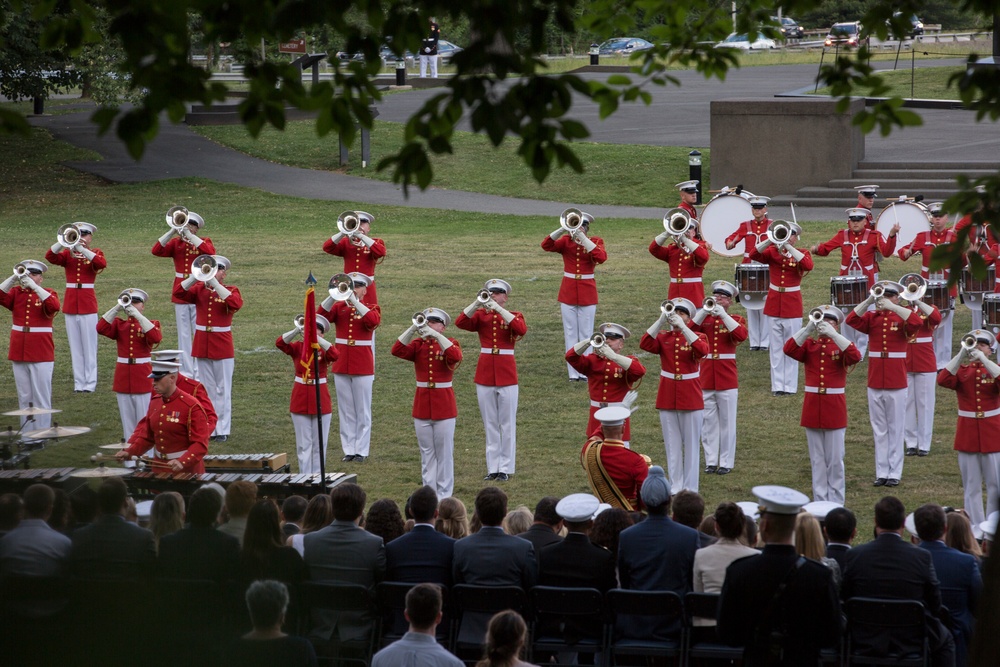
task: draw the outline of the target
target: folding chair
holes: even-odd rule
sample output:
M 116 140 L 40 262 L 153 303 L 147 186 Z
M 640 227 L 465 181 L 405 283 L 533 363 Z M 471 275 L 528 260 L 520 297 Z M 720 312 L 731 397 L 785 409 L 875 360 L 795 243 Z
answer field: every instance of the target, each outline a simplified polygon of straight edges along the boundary
M 607 645 L 603 596 L 599 590 L 591 588 L 571 588 L 536 586 L 530 592 L 532 611 L 531 637 L 530 644 L 533 657 L 537 652 L 559 654 L 585 653 L 604 657 Z M 573 664 L 577 663 L 547 662 L 544 664 Z
M 607 653 L 611 665 L 629 664 L 622 660 L 629 656 L 642 658 L 638 664 L 644 665 L 646 657 L 655 656 L 672 658 L 676 664 L 682 663 L 684 641 L 682 624 L 684 616 L 682 599 L 676 593 L 668 591 L 644 591 L 613 589 L 606 594 L 606 604 L 611 616 L 611 637 Z M 624 634 L 622 629 L 637 623 L 655 628 L 675 628 L 669 637 L 659 637 L 652 633 L 645 636 L 641 633 Z
M 408 631 L 408 624 L 403 613 L 406 607 L 406 595 L 417 584 L 405 582 L 382 582 L 376 586 L 376 603 L 381 615 L 381 627 L 378 640 L 378 647 L 384 647 L 400 639 Z M 436 637 L 438 642 L 448 647 L 450 639 L 449 630 L 451 613 L 449 607 L 449 598 L 447 588 L 442 585 L 438 585 L 442 593 L 442 604 L 443 618 L 437 629 Z
M 895 600 L 859 597 L 848 599 L 845 605 L 845 612 L 847 619 L 847 665 L 892 665 L 910 667 L 924 667 L 929 664 L 929 647 L 926 624 L 925 608 L 921 602 L 913 600 Z
M 498 612 L 510 609 L 516 611 L 524 617 L 527 606 L 527 596 L 522 588 L 515 586 L 484 586 L 464 584 L 457 584 L 451 590 L 451 597 L 455 615 L 453 625 L 456 629 L 453 634 L 452 651 L 461 658 L 463 654 L 476 656 L 467 662 L 481 659 L 489 619 Z
M 714 593 L 691 592 L 686 594 L 684 601 L 685 623 L 687 635 L 686 655 L 688 665 L 693 660 L 722 660 L 742 662 L 743 648 L 730 646 L 722 642 L 718 635 L 716 625 L 694 625 L 694 619 L 717 621 L 720 594 Z
M 367 667 L 374 652 L 375 641 L 378 634 L 378 620 L 372 595 L 366 587 L 355 584 L 340 584 L 313 582 L 305 582 L 299 587 L 302 606 L 300 635 L 307 636 L 318 625 L 334 625 L 329 643 L 315 642 L 319 661 L 324 664 L 340 665 L 346 663 L 359 663 Z M 357 630 L 358 634 L 343 640 L 339 640 L 339 632 L 344 625 Z

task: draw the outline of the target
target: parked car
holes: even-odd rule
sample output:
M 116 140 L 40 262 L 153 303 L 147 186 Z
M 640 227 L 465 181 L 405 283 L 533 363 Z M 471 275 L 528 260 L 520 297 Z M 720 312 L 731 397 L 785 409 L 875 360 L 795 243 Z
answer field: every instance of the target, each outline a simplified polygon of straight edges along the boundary
M 778 26 L 782 36 L 786 39 L 792 38 L 796 39 L 800 39 L 804 37 L 804 29 L 794 20 L 785 16 L 779 17 L 771 17 L 772 21 Z
M 847 22 L 837 23 L 832 26 L 829 33 L 824 42 L 825 46 L 831 46 L 838 45 L 850 47 L 857 47 L 862 41 L 866 41 L 867 38 L 862 36 L 860 22 Z
M 627 56 L 639 52 L 651 49 L 655 46 L 651 42 L 640 38 L 623 37 L 610 39 L 602 43 L 599 47 L 599 55 L 612 56 Z
M 735 48 L 748 51 L 757 50 L 767 50 L 777 48 L 776 41 L 758 34 L 756 41 L 750 42 L 747 34 L 742 34 L 732 33 L 724 40 L 716 44 L 716 48 Z
M 903 21 L 910 26 L 909 36 L 918 36 L 924 34 L 924 26 L 921 20 L 915 15 L 911 14 Z M 902 16 L 902 12 L 896 12 L 892 15 L 894 20 L 898 20 Z

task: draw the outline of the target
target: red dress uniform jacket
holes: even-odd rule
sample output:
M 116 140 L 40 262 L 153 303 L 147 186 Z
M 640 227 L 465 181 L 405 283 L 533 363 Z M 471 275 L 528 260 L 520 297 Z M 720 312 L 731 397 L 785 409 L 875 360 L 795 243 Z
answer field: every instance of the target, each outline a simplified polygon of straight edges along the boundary
M 374 243 L 370 248 L 359 242 L 355 242 L 345 236 L 335 245 L 329 237 L 323 244 L 323 251 L 334 256 L 344 257 L 344 273 L 350 273 L 355 272 L 364 274 L 372 280 L 361 303 L 370 306 L 378 303 L 375 280 L 375 266 L 383 260 L 387 253 L 383 239 L 373 238 Z
M 9 345 L 8 360 L 18 362 L 54 362 L 54 345 L 52 333 L 53 319 L 60 309 L 60 304 L 56 291 L 45 288 L 49 295 L 43 302 L 33 290 L 16 285 L 7 293 L 0 292 L 0 304 L 13 313 Z
M 462 360 L 462 351 L 456 339 L 448 338 L 452 345 L 443 352 L 439 343 L 434 339 L 415 338 L 407 346 L 396 340 L 391 351 L 392 355 L 414 363 L 417 387 L 415 394 L 412 415 L 415 419 L 432 420 L 443 420 L 457 417 L 457 406 L 452 384 L 454 370 L 459 366 Z
M 587 428 L 587 435 L 592 437 L 600 428 L 600 422 L 595 419 L 594 415 L 598 409 L 609 406 L 608 404 L 621 402 L 628 391 L 638 386 L 646 370 L 636 356 L 628 355 L 632 362 L 627 371 L 616 363 L 593 354 L 580 355 L 571 347 L 565 356 L 566 361 L 576 370 L 588 378 L 588 388 L 590 399 L 589 418 Z M 630 419 L 626 419 L 624 426 L 624 440 L 630 440 Z
M 686 298 L 699 305 L 704 301 L 704 289 L 702 278 L 705 266 L 709 259 L 709 253 L 706 242 L 695 238 L 698 248 L 692 253 L 670 240 L 662 246 L 658 245 L 655 240 L 650 243 L 649 252 L 658 259 L 668 263 L 669 267 L 670 281 L 668 291 L 668 298 Z
M 699 325 L 691 323 L 690 328 L 705 335 L 709 345 L 709 352 L 702 360 L 700 366 L 700 381 L 703 390 L 725 390 L 738 388 L 738 376 L 735 351 L 738 345 L 749 338 L 745 318 L 739 315 L 731 315 L 738 325 L 733 331 L 729 331 L 722 319 L 710 314 Z
M 953 375 L 945 368 L 938 373 L 937 381 L 939 385 L 956 391 L 958 404 L 958 420 L 954 443 L 955 451 L 975 454 L 1000 452 L 1000 380 L 992 377 L 979 362 L 973 362 L 959 368 L 957 375 Z
M 803 302 L 800 289 L 802 277 L 815 267 L 809 251 L 799 249 L 805 254 L 801 262 L 779 252 L 772 244 L 761 253 L 754 248 L 750 249 L 750 260 L 769 265 L 769 289 L 763 312 L 767 316 L 786 319 L 803 317 Z
M 172 258 L 174 262 L 175 276 L 173 287 L 174 292 L 172 303 L 191 303 L 181 299 L 176 295 L 176 291 L 183 280 L 189 276 L 194 259 L 203 254 L 215 254 L 215 249 L 211 239 L 206 237 L 202 238 L 202 244 L 197 248 L 177 236 L 169 240 L 165 247 L 158 240 L 154 245 L 151 252 L 155 256 Z
M 118 393 L 135 394 L 151 393 L 154 382 L 148 377 L 151 372 L 151 350 L 163 340 L 160 324 L 157 320 L 152 320 L 153 328 L 144 334 L 137 319 L 130 317 L 126 319 L 117 318 L 111 323 L 102 318 L 98 320 L 96 329 L 99 334 L 116 341 L 117 345 L 117 360 L 112 390 Z
M 203 457 L 206 453 L 209 433 L 205 411 L 197 399 L 182 391 L 176 390 L 168 399 L 158 395 L 153 396 L 146 416 L 141 420 L 129 440 L 129 447 L 124 451 L 137 457 L 153 447 L 155 459 L 166 461 L 176 459 L 183 465 L 183 471 L 189 473 L 204 473 Z
M 697 220 L 698 218 L 698 214 L 697 210 L 694 205 L 689 204 L 685 202 L 681 202 L 683 203 L 678 204 L 678 208 L 685 210 L 689 214 L 692 219 Z
M 852 309 L 846 316 L 846 324 L 869 335 L 868 387 L 874 389 L 905 389 L 908 384 L 906 375 L 907 371 L 906 359 L 909 338 L 915 335 L 923 325 L 923 321 L 917 313 L 912 311 L 905 321 L 893 312 L 887 311 L 869 311 L 860 317 Z
M 319 313 L 325 316 L 334 326 L 336 334 L 337 358 L 332 367 L 333 374 L 358 375 L 374 375 L 373 331 L 379 326 L 381 320 L 380 307 L 374 304 L 363 317 L 346 301 L 335 302 L 331 310 L 320 308 Z
M 827 256 L 840 247 L 841 257 L 840 275 L 849 275 L 853 272 L 862 274 L 867 278 L 869 289 L 874 286 L 876 280 L 875 275 L 878 271 L 877 254 L 880 253 L 884 257 L 889 257 L 894 253 L 896 242 L 896 237 L 892 236 L 887 239 L 879 232 L 864 228 L 860 233 L 855 233 L 848 229 L 843 229 L 826 242 L 817 246 L 815 254 L 819 256 Z
M 699 410 L 704 408 L 700 376 L 699 361 L 709 353 L 709 346 L 706 336 L 700 333 L 694 343 L 689 344 L 680 331 L 660 331 L 655 338 L 645 332 L 640 341 L 640 348 L 648 352 L 659 355 L 661 360 L 661 375 L 655 408 L 665 410 Z
M 541 243 L 542 250 L 562 254 L 564 265 L 564 273 L 557 300 L 561 303 L 581 306 L 594 305 L 598 303 L 597 287 L 594 272 L 596 265 L 604 263 L 607 259 L 607 254 L 603 240 L 599 237 L 589 237 L 596 246 L 589 254 L 584 247 L 577 243 L 567 234 L 554 241 L 547 235 Z
M 98 307 L 94 285 L 97 274 L 107 267 L 107 262 L 102 250 L 95 248 L 90 249 L 96 254 L 93 260 L 89 260 L 84 257 L 75 255 L 68 249 L 63 248 L 59 253 L 53 253 L 50 248 L 45 255 L 46 260 L 52 264 L 64 267 L 66 278 L 66 290 L 63 301 L 63 313 L 69 315 L 77 315 L 97 313 Z
M 906 363 L 906 369 L 908 373 L 936 373 L 938 369 L 933 344 L 933 332 L 942 320 L 941 312 L 934 306 L 929 316 L 925 316 L 914 308 L 912 308 L 922 320 L 922 324 L 914 336 L 908 340 Z
M 629 500 L 633 507 L 638 508 L 642 507 L 640 495 L 641 487 L 648 475 L 649 465 L 640 454 L 625 447 L 623 441 L 604 439 L 599 429 L 593 437 L 604 442 L 600 450 L 601 462 L 609 477 L 625 498 Z M 581 452 L 581 458 L 591 441 L 587 440 Z
M 209 433 L 213 432 L 218 421 L 218 417 L 207 391 L 201 383 L 178 372 L 177 389 L 195 398 L 201 405 L 205 411 L 207 420 Z
M 755 219 L 742 222 L 734 233 L 725 239 L 725 243 L 733 242 L 737 243 L 741 240 L 745 241 L 745 248 L 742 263 L 744 264 L 753 262 L 750 258 L 750 250 L 755 247 L 758 243 L 766 238 L 766 233 L 772 221 L 765 216 L 760 222 Z
M 463 311 L 455 320 L 455 326 L 461 329 L 478 333 L 481 347 L 474 382 L 484 386 L 510 386 L 518 383 L 517 368 L 513 352 L 515 343 L 527 333 L 527 325 L 521 312 L 510 311 L 515 317 L 508 325 L 498 313 L 478 308 L 470 319 Z
M 210 359 L 226 359 L 235 357 L 231 328 L 233 316 L 244 304 L 238 287 L 230 285 L 224 285 L 231 293 L 226 299 L 222 299 L 202 282 L 196 282 L 187 292 L 179 283 L 175 285 L 173 294 L 175 302 L 196 304 L 196 328 L 192 346 L 192 357 Z
M 316 382 L 315 369 L 312 365 L 307 372 L 300 362 L 303 345 L 302 341 L 287 343 L 279 336 L 275 344 L 277 348 L 292 358 L 295 372 L 295 378 L 291 395 L 290 412 L 295 414 L 316 415 L 316 395 L 315 386 Z M 338 359 L 337 347 L 333 344 L 328 350 L 316 350 L 319 354 L 319 375 L 321 414 L 332 414 L 331 400 L 327 383 L 329 365 Z
M 798 346 L 793 338 L 789 338 L 783 346 L 784 354 L 805 365 L 805 390 L 800 425 L 806 428 L 819 429 L 838 429 L 847 427 L 847 412 L 845 392 L 846 378 L 850 368 L 861 361 L 862 355 L 852 342 L 843 352 L 832 339 L 825 337 L 807 339 L 802 346 Z
M 930 277 L 930 266 L 932 251 L 939 245 L 950 243 L 956 240 L 955 232 L 951 229 L 947 229 L 942 232 L 936 232 L 932 230 L 924 232 L 919 232 L 911 243 L 901 248 L 897 254 L 901 259 L 909 252 L 921 255 L 921 266 L 920 275 L 926 279 Z M 948 280 L 950 272 L 946 266 L 942 271 L 944 280 Z M 952 297 L 957 296 L 957 285 L 951 287 L 949 291 Z

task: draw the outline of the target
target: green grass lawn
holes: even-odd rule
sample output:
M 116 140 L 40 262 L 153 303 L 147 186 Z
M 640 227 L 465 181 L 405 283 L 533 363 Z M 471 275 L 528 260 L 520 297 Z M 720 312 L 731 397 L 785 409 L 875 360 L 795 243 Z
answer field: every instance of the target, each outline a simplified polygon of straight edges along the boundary
M 957 100 L 959 96 L 956 88 L 948 86 L 948 80 L 953 74 L 964 71 L 965 67 L 932 67 L 911 69 L 908 62 L 900 62 L 900 69 L 884 71 L 879 73 L 890 89 L 886 96 L 899 96 L 903 98 L 951 100 Z M 822 87 L 815 93 L 819 95 L 830 95 L 830 87 Z
M 362 208 L 375 214 L 374 235 L 385 239 L 389 253 L 378 273 L 383 322 L 377 336 L 372 457 L 366 464 L 341 464 L 337 437 L 330 448 L 331 469 L 356 471 L 371 500 L 387 496 L 401 503 L 420 482 L 419 459 L 411 417 L 414 380 L 412 365 L 390 356 L 389 349 L 415 310 L 435 304 L 455 315 L 472 300 L 485 279 L 496 276 L 512 282 L 511 308 L 524 312 L 530 331 L 516 348 L 521 380 L 516 477 L 504 486 L 512 503 L 532 506 L 542 495 L 588 491 L 578 460 L 586 426 L 588 398 L 584 383 L 568 383 L 557 295 L 562 267 L 560 258 L 539 249 L 542 238 L 558 225 L 555 219 L 374 206 L 365 202 L 323 202 L 294 199 L 194 178 L 137 185 L 114 185 L 61 168 L 55 162 L 82 156 L 38 130 L 30 140 L 0 138 L 0 211 L 5 239 L 0 256 L 0 267 L 11 267 L 23 258 L 41 258 L 61 223 L 84 220 L 98 225 L 94 246 L 104 249 L 110 265 L 96 284 L 102 313 L 125 287 L 138 286 L 151 294 L 145 314 L 162 322 L 166 345 L 176 345 L 170 294 L 172 262 L 150 256 L 149 249 L 165 229 L 164 212 L 181 203 L 205 217 L 205 233 L 234 264 L 228 280 L 241 288 L 246 304 L 233 323 L 236 348 L 232 436 L 228 443 L 211 447 L 212 453 L 287 452 L 294 461 L 294 438 L 288 411 L 293 362 L 275 349 L 274 342 L 302 309 L 303 282 L 310 271 L 323 281 L 342 268 L 340 260 L 324 254 L 320 246 L 335 230 L 335 217 L 345 209 Z M 710 509 L 723 500 L 750 500 L 752 486 L 769 482 L 811 492 L 805 433 L 799 424 L 802 395 L 776 399 L 769 394 L 768 356 L 742 346 L 737 353 L 741 384 L 735 471 L 727 476 L 704 476 L 700 487 Z M 636 333 L 625 349 L 638 354 L 638 336 L 655 320 L 666 291 L 666 266 L 649 255 L 647 245 L 662 228 L 658 218 L 647 221 L 600 219 L 591 230 L 606 241 L 610 260 L 599 269 L 600 302 L 596 321 L 615 320 Z M 31 457 L 32 467 L 86 466 L 99 445 L 117 442 L 122 434 L 111 383 L 116 348 L 109 340 L 100 340 L 98 391 L 93 394 L 74 394 L 62 317 L 57 317 L 53 403 L 59 424 L 91 427 L 89 434 L 50 443 Z M 902 486 L 894 490 L 911 510 L 927 500 L 960 507 L 963 493 L 952 441 L 956 420 L 955 394 L 939 389 L 932 456 L 906 460 Z M 478 341 L 474 335 L 449 328 L 468 353 L 456 374 L 455 387 L 459 408 L 455 447 L 456 495 L 470 505 L 486 473 L 483 432 L 473 382 Z M 847 394 L 851 423 L 847 433 L 847 504 L 858 512 L 861 540 L 871 534 L 871 508 L 884 491 L 873 488 L 873 444 L 866 403 L 866 369 L 862 364 L 849 376 Z M 650 374 L 640 389 L 640 407 L 633 419 L 632 447 L 665 465 L 664 445 L 655 408 L 658 360 L 640 352 Z M 806 305 L 829 302 L 829 281 L 840 259 L 822 258 L 803 286 Z M 811 220 L 803 210 L 804 242 L 810 245 L 834 235 L 841 223 Z M 0 411 L 17 408 L 11 367 L 0 363 Z M 707 268 L 704 280 L 732 279 L 734 260 L 714 255 Z M 883 264 L 883 275 L 894 278 L 917 267 L 892 258 Z M 957 337 L 970 328 L 970 313 L 960 306 L 954 329 Z M 45 284 L 62 292 L 62 274 L 51 270 Z M 0 422 L 17 428 L 15 417 Z

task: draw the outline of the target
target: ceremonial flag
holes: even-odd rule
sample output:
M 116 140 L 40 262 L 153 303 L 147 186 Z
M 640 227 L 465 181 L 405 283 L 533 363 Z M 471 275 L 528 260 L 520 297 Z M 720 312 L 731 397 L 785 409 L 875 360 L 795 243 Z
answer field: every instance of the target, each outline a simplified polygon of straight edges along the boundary
M 318 350 L 315 299 L 315 289 L 310 285 L 306 292 L 304 307 L 304 321 L 303 337 L 304 341 L 299 362 L 303 369 L 302 378 L 307 381 L 313 378 L 317 350 Z

